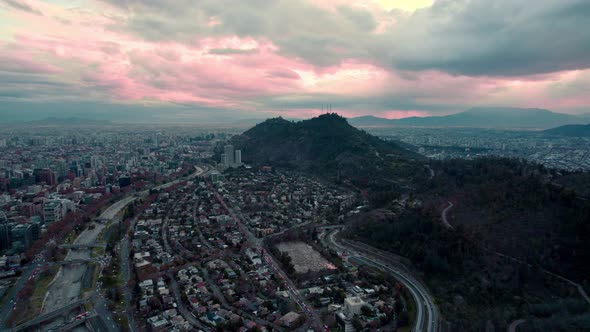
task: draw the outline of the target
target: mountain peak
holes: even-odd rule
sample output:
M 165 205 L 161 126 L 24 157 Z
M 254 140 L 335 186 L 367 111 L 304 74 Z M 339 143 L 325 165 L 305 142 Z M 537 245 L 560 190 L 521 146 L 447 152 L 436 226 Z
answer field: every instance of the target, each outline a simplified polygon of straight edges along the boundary
M 394 120 L 378 118 L 361 117 L 349 119 L 351 123 L 356 126 L 377 127 L 404 126 L 427 127 L 464 127 L 487 128 L 510 128 L 545 129 L 567 124 L 579 124 L 588 122 L 586 118 L 563 113 L 556 113 L 545 109 L 537 108 L 488 107 L 477 107 L 458 113 L 441 116 L 417 117 L 412 117 Z
M 504 107 L 473 107 L 461 113 L 476 113 L 480 115 L 487 115 L 491 114 L 504 115 L 514 115 L 526 113 L 530 114 L 531 113 L 544 113 L 549 114 L 554 113 L 548 110 L 537 108 L 526 108 Z
M 338 122 L 342 123 L 343 122 L 347 122 L 345 118 L 336 113 L 324 113 L 314 118 L 310 119 L 310 121 L 314 121 L 333 122 Z
M 232 141 L 236 147 L 241 149 L 244 160 L 249 163 L 262 165 L 267 164 L 316 172 L 332 174 L 336 173 L 367 174 L 360 171 L 371 172 L 375 170 L 374 165 L 380 165 L 381 169 L 388 167 L 393 159 L 402 160 L 422 158 L 392 143 L 384 141 L 350 125 L 345 118 L 335 113 L 327 113 L 311 119 L 296 122 L 292 122 L 280 119 L 271 119 L 259 124 L 240 135 L 233 137 Z

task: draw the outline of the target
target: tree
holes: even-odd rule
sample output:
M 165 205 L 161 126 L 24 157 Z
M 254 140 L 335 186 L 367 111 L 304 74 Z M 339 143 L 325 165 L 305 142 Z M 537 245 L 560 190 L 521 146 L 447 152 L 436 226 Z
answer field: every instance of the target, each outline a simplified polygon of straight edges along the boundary
M 355 316 L 352 320 L 352 322 L 351 322 L 354 328 L 358 331 L 362 331 L 363 329 L 363 325 L 361 321 L 358 317 Z
M 407 326 L 409 322 L 409 316 L 407 311 L 403 311 L 398 315 L 397 319 L 397 323 L 399 327 Z
M 361 308 L 361 311 L 362 315 L 369 317 L 373 315 L 373 311 L 369 306 L 365 305 L 364 304 Z

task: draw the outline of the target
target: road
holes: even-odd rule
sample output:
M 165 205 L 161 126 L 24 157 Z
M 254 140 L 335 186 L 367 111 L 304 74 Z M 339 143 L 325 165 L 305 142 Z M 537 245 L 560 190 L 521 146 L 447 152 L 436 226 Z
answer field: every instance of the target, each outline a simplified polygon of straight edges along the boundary
M 509 325 L 509 326 L 507 330 L 509 332 L 516 332 L 519 325 L 520 325 L 526 322 L 527 321 L 523 319 L 519 319 L 514 321 Z
M 121 261 L 121 265 L 124 282 L 124 287 L 123 289 L 125 305 L 126 313 L 128 318 L 128 322 L 129 328 L 132 332 L 137 330 L 137 326 L 135 320 L 132 307 L 131 308 L 132 296 L 131 291 L 128 286 L 131 274 L 130 272 L 131 268 L 129 261 L 129 239 L 126 234 L 124 238 L 121 242 L 121 250 L 120 255 Z M 134 219 L 130 228 L 133 228 Z
M 448 213 L 453 206 L 454 206 L 452 202 L 448 201 L 448 203 L 449 205 L 442 211 L 441 218 L 444 225 L 448 228 L 453 229 L 453 227 L 448 221 L 447 217 Z
M 176 184 L 180 183 L 185 180 L 192 179 L 198 176 L 203 176 L 207 174 L 212 167 L 208 165 L 203 165 L 201 166 L 195 166 L 195 172 L 189 175 L 163 184 L 157 186 L 152 188 L 150 188 L 154 190 L 165 189 Z M 141 193 L 146 194 L 150 191 L 149 190 L 145 190 Z
M 330 246 L 340 251 L 348 254 L 348 259 L 353 258 L 363 263 L 377 268 L 392 275 L 403 284 L 412 296 L 416 305 L 416 318 L 414 332 L 422 331 L 433 332 L 438 330 L 438 310 L 432 298 L 425 287 L 408 272 L 408 270 L 387 263 L 388 258 L 376 250 L 369 250 L 369 247 L 365 248 L 361 248 L 357 247 L 351 248 L 351 243 L 348 243 L 344 246 L 336 241 L 335 236 L 340 230 L 333 230 L 328 237 Z
M 41 313 L 45 313 L 52 310 L 63 306 L 80 298 L 82 287 L 82 279 L 87 269 L 87 264 L 78 264 L 74 265 L 68 265 L 62 267 L 50 285 L 42 307 Z M 96 223 L 95 228 L 85 230 L 74 240 L 74 245 L 84 245 L 93 244 L 100 233 L 106 226 L 107 223 L 113 220 L 116 215 L 128 204 L 133 201 L 136 197 L 126 197 L 109 206 L 97 219 L 107 221 L 104 223 Z M 86 260 L 91 259 L 91 250 L 77 250 L 69 250 L 65 260 Z M 108 328 L 112 325 L 105 321 Z M 101 318 L 105 319 L 104 316 L 99 314 Z
M 42 313 L 46 313 L 56 308 L 62 307 L 80 297 L 81 286 L 81 280 L 87 265 L 83 264 L 63 267 L 56 276 L 48 289 L 48 293 L 44 301 L 42 309 Z M 10 290 L 7 299 L 8 299 L 0 309 L 0 331 L 6 328 L 5 324 L 18 299 L 16 295 L 24 286 L 35 269 L 42 265 L 45 249 L 37 257 L 32 264 L 22 270 L 21 276 Z M 108 207 L 97 219 L 102 220 L 110 221 L 128 204 L 137 198 L 129 195 L 129 197 L 124 198 Z M 98 222 L 94 230 L 84 230 L 74 242 L 75 245 L 88 245 L 93 243 L 100 232 L 106 225 Z M 71 249 L 66 256 L 66 260 L 71 259 L 85 259 L 90 258 L 90 250 L 76 250 L 74 253 Z M 207 165 L 205 166 L 195 166 L 196 171 L 187 178 L 193 178 L 197 176 L 206 175 L 212 167 Z M 164 188 L 183 181 L 179 179 L 155 188 Z M 130 323 L 133 319 L 131 316 Z
M 17 280 L 16 284 L 12 287 L 6 300 L 0 311 L 0 331 L 6 328 L 5 324 L 10 314 L 15 306 L 15 301 L 18 301 L 17 295 L 22 289 L 32 275 L 34 270 L 39 266 L 39 262 L 35 262 L 29 266 L 29 267 L 22 271 L 21 277 Z
M 217 284 L 210 278 L 208 270 L 206 268 L 202 268 L 201 270 L 209 288 L 212 290 L 215 296 L 221 303 L 224 308 L 241 316 L 256 322 L 257 324 L 264 325 L 273 325 L 276 330 L 281 331 L 280 327 L 271 322 L 255 317 L 229 304 Z M 167 273 L 170 278 L 174 294 L 179 306 L 182 305 L 184 310 L 187 313 L 180 313 L 194 326 L 196 326 L 202 329 L 206 329 L 204 325 L 194 318 L 194 317 L 184 306 L 177 283 L 172 273 Z M 162 228 L 162 236 L 165 249 L 167 252 L 174 256 L 179 255 L 186 257 L 191 254 L 188 250 L 184 249 L 181 244 L 176 241 L 177 245 L 176 247 L 180 252 L 173 250 L 169 244 L 168 231 L 168 216 L 166 216 Z M 210 244 L 204 238 L 199 229 L 200 238 L 203 243 L 210 248 L 212 248 Z M 196 206 L 193 206 L 192 215 L 193 213 L 193 218 L 196 218 Z
M 21 330 L 33 327 L 37 325 L 46 321 L 53 320 L 57 317 L 62 318 L 66 315 L 73 310 L 78 309 L 85 303 L 86 303 L 88 299 L 82 299 L 71 303 L 63 307 L 59 308 L 55 308 L 55 310 L 49 312 L 38 316 L 33 319 L 22 324 L 16 327 L 15 330 Z
M 198 320 L 186 307 L 182 299 L 180 291 L 177 283 L 174 276 L 171 272 L 168 272 L 168 277 L 170 278 L 172 291 L 177 303 L 177 308 L 181 315 L 194 327 L 204 331 L 208 331 L 212 329 L 207 327 Z
M 313 307 L 306 303 L 294 284 L 271 255 L 267 253 L 263 247 L 260 239 L 258 238 L 245 226 L 240 218 L 236 214 L 226 203 L 220 195 L 209 184 L 209 189 L 213 192 L 219 202 L 229 214 L 247 240 L 249 245 L 262 252 L 263 252 L 263 256 L 272 271 L 284 281 L 288 292 L 290 296 L 297 304 L 306 315 L 317 332 L 322 330 L 322 322 L 317 313 L 313 308 Z
M 435 174 L 434 170 L 429 166 L 431 165 L 425 165 L 425 166 L 429 171 L 430 175 L 429 176 L 429 180 L 432 180 L 434 178 Z
M 118 323 L 115 321 L 111 311 L 110 311 L 108 307 L 107 301 L 98 291 L 93 298 L 93 306 L 98 315 L 101 319 L 105 328 L 106 326 L 106 332 L 116 332 L 120 331 Z

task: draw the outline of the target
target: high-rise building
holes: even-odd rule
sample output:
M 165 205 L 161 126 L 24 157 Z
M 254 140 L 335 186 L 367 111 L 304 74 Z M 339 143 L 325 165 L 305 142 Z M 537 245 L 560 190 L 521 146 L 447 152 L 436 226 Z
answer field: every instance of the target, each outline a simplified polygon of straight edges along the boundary
M 32 238 L 33 241 L 39 239 L 41 235 L 41 225 L 42 221 L 40 217 L 38 216 L 33 216 L 29 221 L 30 226 L 31 224 Z
M 242 165 L 242 157 L 241 150 L 234 150 L 234 146 L 232 145 L 226 145 L 224 148 L 224 152 L 221 156 L 221 162 L 225 168 L 236 167 L 238 167 Z
M 32 232 L 32 226 L 29 224 L 23 225 L 25 224 L 18 224 L 12 228 L 11 233 L 11 237 L 13 248 L 18 241 L 17 247 L 18 246 L 20 250 L 26 250 L 30 248 L 32 244 L 33 239 Z
M 242 163 L 242 159 L 241 150 L 235 150 L 235 164 L 236 166 L 240 166 Z
M 2 223 L 1 225 L 0 223 L 0 250 L 6 249 L 9 248 L 10 244 L 11 234 L 10 229 L 11 231 L 11 227 L 10 225 L 6 223 Z
M 228 167 L 232 167 L 234 163 L 234 149 L 233 145 L 226 145 L 224 148 L 225 159 L 224 162 L 224 166 Z
M 155 146 L 155 147 L 159 147 L 161 142 L 160 143 L 160 139 L 161 133 L 156 133 L 155 136 L 154 140 Z
M 91 168 L 95 170 L 99 168 L 100 166 L 100 161 L 98 157 L 96 156 L 92 156 L 91 159 Z

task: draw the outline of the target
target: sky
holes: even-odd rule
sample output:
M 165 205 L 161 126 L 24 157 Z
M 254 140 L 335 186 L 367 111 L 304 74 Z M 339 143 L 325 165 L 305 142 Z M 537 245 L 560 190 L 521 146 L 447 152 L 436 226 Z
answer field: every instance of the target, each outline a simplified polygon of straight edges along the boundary
M 230 119 L 254 119 L 270 117 L 306 118 L 322 113 L 322 105 L 330 104 L 332 110 L 348 117 L 370 115 L 391 118 L 448 114 L 479 106 L 538 107 L 565 113 L 578 114 L 590 112 L 590 2 L 582 0 L 233 0 L 0 0 L 0 120 L 42 118 L 48 116 L 74 115 L 142 122 L 226 121 Z

